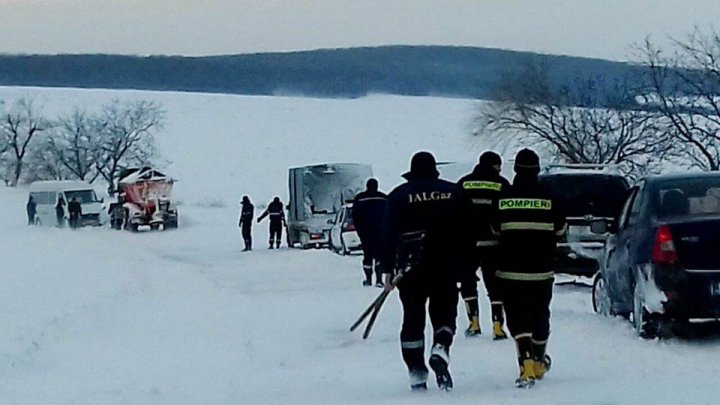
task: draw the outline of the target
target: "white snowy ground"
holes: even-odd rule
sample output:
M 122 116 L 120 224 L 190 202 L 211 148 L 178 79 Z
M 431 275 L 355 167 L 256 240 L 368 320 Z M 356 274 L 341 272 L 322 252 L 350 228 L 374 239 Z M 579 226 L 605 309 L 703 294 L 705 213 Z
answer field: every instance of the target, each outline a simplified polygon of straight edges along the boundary
M 156 98 L 169 108 L 168 129 L 160 139 L 162 153 L 174 163 L 167 170 L 180 178 L 176 189 L 184 202 L 178 231 L 134 234 L 103 229 L 64 230 L 26 227 L 24 214 L 25 190 L 0 189 L 0 247 L 0 404 L 428 404 L 433 403 L 650 404 L 717 404 L 717 375 L 720 371 L 720 339 L 640 341 L 626 322 L 592 315 L 588 288 L 556 286 L 550 349 L 555 364 L 551 374 L 533 390 L 517 390 L 512 385 L 517 373 L 512 342 L 493 342 L 487 335 L 471 340 L 458 335 L 450 363 L 457 387 L 451 393 L 439 393 L 432 384 L 427 394 L 410 394 L 399 350 L 400 307 L 396 295 L 388 301 L 368 341 L 347 329 L 379 290 L 361 287 L 360 257 L 340 257 L 327 251 L 265 250 L 266 224 L 255 227 L 255 252 L 241 253 L 237 227 L 237 197 L 246 192 L 265 198 L 284 190 L 286 167 L 314 160 L 369 160 L 383 179 L 404 170 L 411 151 L 428 148 L 445 159 L 470 160 L 478 153 L 461 134 L 473 103 L 463 100 L 425 99 L 380 96 L 355 100 L 328 100 L 66 90 L 32 90 L 46 98 L 48 108 L 71 102 L 92 104 L 115 97 L 139 96 Z M 347 143 L 324 148 L 323 142 L 344 134 Z M 28 90 L 0 89 L 0 99 Z M 483 301 L 483 328 L 489 331 L 487 303 Z M 462 311 L 457 324 L 461 331 L 467 325 Z M 288 149 L 286 142 L 299 145 L 301 151 Z M 215 128 L 203 133 L 202 125 Z

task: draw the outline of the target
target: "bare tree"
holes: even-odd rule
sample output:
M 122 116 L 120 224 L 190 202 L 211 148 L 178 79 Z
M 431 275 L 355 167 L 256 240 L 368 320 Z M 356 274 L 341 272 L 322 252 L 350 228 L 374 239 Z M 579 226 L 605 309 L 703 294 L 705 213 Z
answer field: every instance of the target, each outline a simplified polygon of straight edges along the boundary
M 90 115 L 84 110 L 75 107 L 71 113 L 60 117 L 54 131 L 47 141 L 47 148 L 57 161 L 77 179 L 93 182 L 101 174 L 95 170 L 97 161 L 102 158 L 102 153 L 99 132 L 98 118 Z
M 657 112 L 668 132 L 675 141 L 675 154 L 691 165 L 706 170 L 720 171 L 720 36 L 716 32 L 706 35 L 697 29 L 684 40 L 676 40 L 673 52 L 669 55 L 656 48 L 648 38 L 639 48 L 643 61 L 649 69 L 644 96 L 645 102 Z
M 550 84 L 546 67 L 537 65 L 529 67 L 520 77 L 511 79 L 503 90 L 507 95 L 499 95 L 502 101 L 483 103 L 476 119 L 479 126 L 478 134 L 490 140 L 505 142 L 548 145 L 560 160 L 570 163 L 616 164 L 626 173 L 635 173 L 644 171 L 664 156 L 670 148 L 666 134 L 657 126 L 653 115 L 639 109 L 634 101 L 633 94 L 627 82 L 619 81 L 608 83 L 596 78 L 577 79 L 570 84 L 555 89 Z
M 116 100 L 104 107 L 97 121 L 97 130 L 100 136 L 100 158 L 95 163 L 95 169 L 108 183 L 110 192 L 114 192 L 114 178 L 122 168 L 139 165 L 148 164 L 155 154 L 154 134 L 163 127 L 163 123 L 166 113 L 156 102 L 140 101 L 125 103 Z
M 11 108 L 3 114 L 0 126 L 0 134 L 3 138 L 3 143 L 7 149 L 10 156 L 9 162 L 11 166 L 12 174 L 8 182 L 9 186 L 16 186 L 21 178 L 23 168 L 24 160 L 29 151 L 34 138 L 41 132 L 47 128 L 47 121 L 39 113 L 35 107 L 32 99 L 28 98 L 21 98 L 15 102 Z

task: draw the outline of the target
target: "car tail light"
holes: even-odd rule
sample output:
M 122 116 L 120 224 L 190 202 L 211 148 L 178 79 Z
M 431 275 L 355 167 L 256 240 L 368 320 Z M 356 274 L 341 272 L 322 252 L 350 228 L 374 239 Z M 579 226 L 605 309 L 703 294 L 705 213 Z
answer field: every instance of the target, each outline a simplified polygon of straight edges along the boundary
M 669 226 L 664 225 L 657 228 L 655 237 L 655 241 L 652 254 L 652 262 L 655 264 L 674 264 L 678 261 L 678 257 Z
M 355 231 L 355 227 L 354 224 L 350 223 L 345 223 L 343 227 L 343 230 L 347 232 Z
M 314 240 L 318 239 L 322 239 L 323 238 L 323 234 L 321 233 L 311 233 L 310 235 L 310 239 Z

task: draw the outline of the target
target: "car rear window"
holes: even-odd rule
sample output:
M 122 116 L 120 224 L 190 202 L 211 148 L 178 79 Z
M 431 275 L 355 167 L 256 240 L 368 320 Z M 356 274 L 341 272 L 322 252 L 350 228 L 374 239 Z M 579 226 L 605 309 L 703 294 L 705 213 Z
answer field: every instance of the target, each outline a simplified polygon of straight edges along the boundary
M 591 175 L 575 174 L 556 174 L 541 177 L 541 182 L 551 188 L 556 198 L 561 201 L 565 215 L 569 217 L 582 217 L 586 215 L 592 215 L 596 217 L 615 217 L 619 215 L 626 197 L 628 185 L 623 177 L 615 175 L 601 175 L 595 174 Z
M 708 178 L 699 178 L 677 179 L 669 180 L 659 183 L 656 196 L 658 203 L 657 216 L 661 218 L 683 216 L 720 215 L 720 176 Z
M 345 222 L 348 224 L 354 224 L 353 217 L 352 207 L 347 207 L 346 209 Z

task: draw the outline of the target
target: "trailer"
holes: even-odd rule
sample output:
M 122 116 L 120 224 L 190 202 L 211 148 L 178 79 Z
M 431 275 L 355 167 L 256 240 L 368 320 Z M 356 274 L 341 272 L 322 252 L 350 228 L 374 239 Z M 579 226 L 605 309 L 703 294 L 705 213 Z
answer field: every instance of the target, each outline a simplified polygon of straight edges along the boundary
M 344 163 L 330 163 L 298 167 L 289 169 L 289 197 L 287 221 L 287 232 L 288 246 L 306 248 L 328 246 L 330 233 L 334 218 L 345 202 L 353 199 L 355 195 L 364 190 L 367 179 L 372 178 L 372 167 L 366 164 Z

